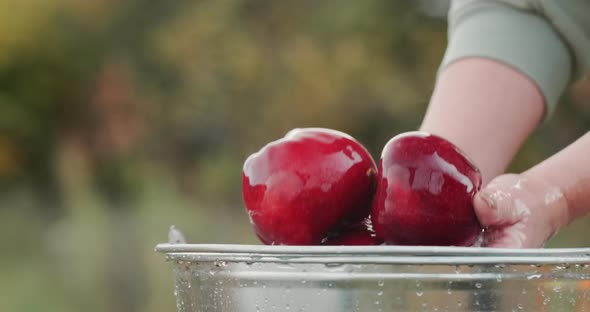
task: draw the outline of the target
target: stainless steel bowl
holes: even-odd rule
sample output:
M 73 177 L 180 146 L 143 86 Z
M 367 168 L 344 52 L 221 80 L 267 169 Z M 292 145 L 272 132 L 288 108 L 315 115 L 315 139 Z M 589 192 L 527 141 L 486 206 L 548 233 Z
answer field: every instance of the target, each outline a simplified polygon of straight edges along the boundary
M 172 262 L 175 278 L 175 292 L 178 312 L 199 311 L 443 311 L 590 311 L 590 249 L 507 249 L 440 247 L 376 246 L 283 246 L 177 244 L 159 244 L 155 250 L 165 254 L 168 261 Z

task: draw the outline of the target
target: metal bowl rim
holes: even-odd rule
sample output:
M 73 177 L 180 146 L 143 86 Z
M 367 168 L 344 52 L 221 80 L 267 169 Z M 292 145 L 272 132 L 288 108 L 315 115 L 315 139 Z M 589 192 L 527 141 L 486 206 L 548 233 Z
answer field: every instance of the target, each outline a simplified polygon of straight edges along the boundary
M 297 257 L 313 258 L 318 257 L 324 258 L 369 257 L 438 257 L 447 258 L 451 257 L 496 258 L 505 257 L 511 259 L 531 259 L 535 257 L 546 259 L 550 258 L 586 260 L 590 263 L 590 248 L 563 248 L 529 249 L 490 248 L 476 247 L 418 246 L 307 246 L 289 246 L 279 245 L 275 246 L 259 245 L 207 244 L 173 244 L 165 243 L 156 245 L 155 250 L 159 253 L 209 256 L 213 255 L 236 256 L 260 257 L 265 256 L 292 258 Z

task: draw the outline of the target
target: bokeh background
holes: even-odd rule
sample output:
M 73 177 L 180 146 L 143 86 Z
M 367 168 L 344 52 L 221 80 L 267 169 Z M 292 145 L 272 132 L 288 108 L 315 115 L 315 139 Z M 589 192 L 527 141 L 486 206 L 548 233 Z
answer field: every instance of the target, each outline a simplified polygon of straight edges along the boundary
M 156 243 L 166 241 L 168 227 L 173 223 L 182 229 L 191 243 L 257 243 L 243 210 L 240 185 L 242 163 L 249 154 L 295 127 L 327 127 L 347 132 L 362 142 L 377 159 L 384 142 L 397 133 L 417 128 L 424 113 L 446 43 L 445 1 L 337 0 L 258 1 L 236 0 L 205 1 L 131 0 L 0 0 L 0 298 L 0 311 L 175 311 L 171 269 L 153 249 Z M 511 171 L 522 171 L 562 148 L 590 128 L 590 86 L 581 84 L 567 94 L 552 121 L 537 130 L 511 165 Z M 550 246 L 590 246 L 590 220 L 582 219 L 552 240 Z

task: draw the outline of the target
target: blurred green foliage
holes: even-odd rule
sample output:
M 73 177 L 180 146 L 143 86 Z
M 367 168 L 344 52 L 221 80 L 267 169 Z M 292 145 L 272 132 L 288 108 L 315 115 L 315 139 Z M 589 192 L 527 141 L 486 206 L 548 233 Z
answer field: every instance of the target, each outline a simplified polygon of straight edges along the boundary
M 394 134 L 417 128 L 426 107 L 446 41 L 445 21 L 425 17 L 412 7 L 410 1 L 354 0 L 304 1 L 223 1 L 1 0 L 0 5 L 0 235 L 3 248 L 0 264 L 0 311 L 173 311 L 172 275 L 162 256 L 153 253 L 154 244 L 165 241 L 168 225 L 177 224 L 194 243 L 256 243 L 240 202 L 241 165 L 246 156 L 292 128 L 310 126 L 336 128 L 357 137 L 377 157 L 383 144 Z M 531 138 L 513 164 L 512 170 L 523 170 L 565 146 L 589 128 L 590 112 L 574 102 L 562 104 L 555 118 Z M 588 246 L 588 221 L 583 220 L 553 240 L 552 246 Z

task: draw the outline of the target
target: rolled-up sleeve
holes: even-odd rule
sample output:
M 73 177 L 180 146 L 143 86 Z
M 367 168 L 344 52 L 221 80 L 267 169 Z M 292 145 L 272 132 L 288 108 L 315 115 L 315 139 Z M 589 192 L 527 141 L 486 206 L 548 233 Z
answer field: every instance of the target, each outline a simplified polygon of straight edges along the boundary
M 545 99 L 545 119 L 551 116 L 562 94 L 568 86 L 572 72 L 572 58 L 567 46 L 560 36 L 547 20 L 533 12 L 496 1 L 487 0 L 483 1 L 458 1 L 454 3 L 449 16 L 449 41 L 441 69 L 458 60 L 471 57 L 482 57 L 492 59 L 506 64 L 521 72 L 532 80 L 538 87 Z

